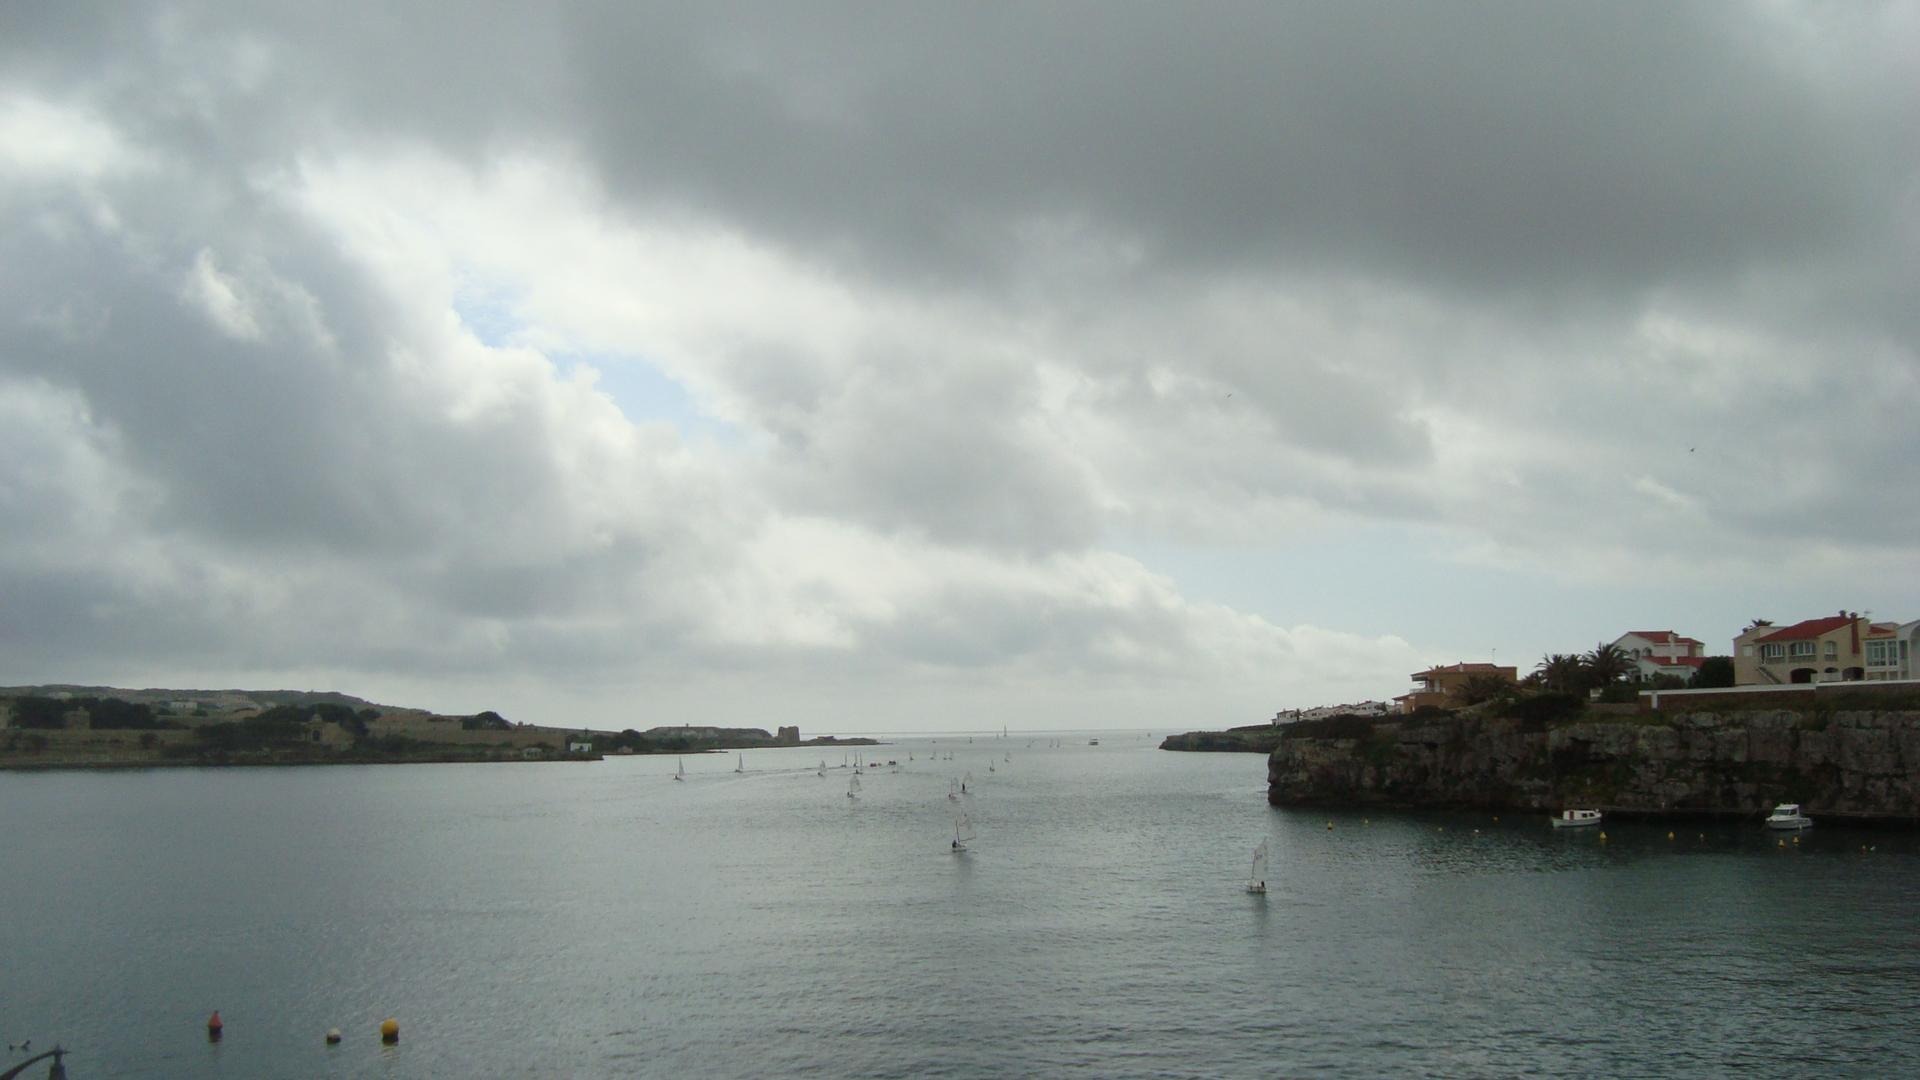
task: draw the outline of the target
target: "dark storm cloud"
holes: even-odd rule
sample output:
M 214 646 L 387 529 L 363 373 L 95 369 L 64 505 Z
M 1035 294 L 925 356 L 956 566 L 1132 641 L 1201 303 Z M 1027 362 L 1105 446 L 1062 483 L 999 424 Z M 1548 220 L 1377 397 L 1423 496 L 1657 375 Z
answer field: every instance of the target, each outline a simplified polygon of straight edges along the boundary
M 1881 148 L 1891 134 L 1859 111 L 1873 83 L 1814 85 L 1798 67 L 1801 26 L 1705 5 L 1256 5 L 1051 5 L 979 10 L 931 6 L 838 12 L 791 6 L 667 20 L 636 16 L 624 31 L 593 22 L 574 28 L 579 115 L 615 183 L 659 197 L 662 190 L 821 251 L 850 246 L 890 266 L 989 274 L 1007 258 L 1011 222 L 1081 214 L 1138 238 L 1173 264 L 1293 264 L 1420 279 L 1441 290 L 1626 289 L 1837 248 L 1873 235 L 1904 161 Z

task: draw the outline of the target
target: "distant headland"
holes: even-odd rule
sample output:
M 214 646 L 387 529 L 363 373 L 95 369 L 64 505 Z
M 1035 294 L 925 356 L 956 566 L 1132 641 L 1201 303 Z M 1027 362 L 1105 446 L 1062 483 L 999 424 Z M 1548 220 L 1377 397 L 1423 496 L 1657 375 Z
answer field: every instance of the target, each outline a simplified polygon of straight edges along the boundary
M 508 761 L 592 761 L 607 755 L 680 754 L 765 747 L 874 745 L 874 739 L 801 738 L 798 727 L 782 727 L 772 734 L 763 729 L 680 725 L 610 731 L 517 724 L 490 710 L 471 715 L 447 715 L 371 702 L 346 694 L 326 691 L 129 689 L 101 686 L 37 685 L 0 688 L 0 769 Z

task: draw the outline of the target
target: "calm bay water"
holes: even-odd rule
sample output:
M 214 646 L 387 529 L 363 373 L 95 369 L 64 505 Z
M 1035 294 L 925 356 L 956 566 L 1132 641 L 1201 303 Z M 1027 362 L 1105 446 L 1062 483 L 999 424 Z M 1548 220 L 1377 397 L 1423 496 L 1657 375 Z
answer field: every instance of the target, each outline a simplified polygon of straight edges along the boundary
M 1782 849 L 1755 824 L 1608 825 L 1606 843 L 1590 830 L 1552 832 L 1539 817 L 1468 815 L 1332 816 L 1269 809 L 1262 756 L 1159 753 L 1140 735 L 1105 735 L 1096 749 L 1081 736 L 908 740 L 866 751 L 901 766 L 868 773 L 858 802 L 845 798 L 849 769 L 815 776 L 820 750 L 764 751 L 687 758 L 688 781 L 671 782 L 675 758 L 608 759 L 605 763 L 396 766 L 0 775 L 0 1038 L 70 1046 L 70 1077 L 922 1077 L 1519 1076 L 1920 1075 L 1920 842 L 1908 834 L 1822 828 Z M 948 777 L 972 772 L 973 852 L 953 856 Z M 1274 851 L 1269 896 L 1243 893 L 1248 856 L 1262 837 Z M 390 1014 L 403 1024 L 398 1046 L 379 1045 L 375 1025 Z M 217 1007 L 229 1034 L 209 1046 L 202 1024 Z

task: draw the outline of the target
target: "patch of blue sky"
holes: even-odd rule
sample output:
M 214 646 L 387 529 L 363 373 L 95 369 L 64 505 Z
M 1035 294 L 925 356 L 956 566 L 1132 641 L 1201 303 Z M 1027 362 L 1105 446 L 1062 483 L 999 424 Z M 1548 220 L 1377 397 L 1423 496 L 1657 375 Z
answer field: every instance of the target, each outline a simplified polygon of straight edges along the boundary
M 469 275 L 461 279 L 457 285 L 452 300 L 453 310 L 464 326 L 483 344 L 492 349 L 519 344 L 515 337 L 524 329 L 524 322 L 517 313 L 518 292 L 496 283 Z
M 631 423 L 672 422 L 686 442 L 726 446 L 737 445 L 742 437 L 737 428 L 702 412 L 684 386 L 643 357 L 625 354 L 552 352 L 546 354 L 562 378 L 574 378 L 583 366 L 596 372 L 595 388 L 607 395 Z M 477 340 L 492 349 L 521 345 L 526 324 L 517 312 L 517 291 L 472 276 L 460 282 L 453 299 L 453 311 Z
M 665 421 L 675 425 L 685 442 L 725 446 L 738 445 L 742 434 L 733 426 L 701 411 L 685 386 L 643 358 L 630 355 L 549 353 L 549 358 L 564 377 L 572 378 L 583 366 L 596 372 L 595 388 L 607 395 L 629 420 L 635 423 Z

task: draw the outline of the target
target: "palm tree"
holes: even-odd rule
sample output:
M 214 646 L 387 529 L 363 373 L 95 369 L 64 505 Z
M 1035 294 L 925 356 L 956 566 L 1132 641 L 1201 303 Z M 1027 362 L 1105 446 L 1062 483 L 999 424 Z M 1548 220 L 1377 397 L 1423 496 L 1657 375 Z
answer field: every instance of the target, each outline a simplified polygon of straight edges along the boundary
M 1586 680 L 1586 672 L 1581 656 L 1555 653 L 1544 656 L 1534 672 L 1539 682 L 1548 691 L 1567 693 L 1577 692 L 1583 688 Z
M 1622 650 L 1609 643 L 1598 643 L 1596 648 L 1584 657 L 1583 665 L 1588 676 L 1594 683 L 1602 686 L 1614 682 L 1635 669 L 1635 666 Z

